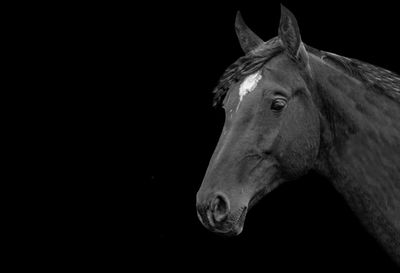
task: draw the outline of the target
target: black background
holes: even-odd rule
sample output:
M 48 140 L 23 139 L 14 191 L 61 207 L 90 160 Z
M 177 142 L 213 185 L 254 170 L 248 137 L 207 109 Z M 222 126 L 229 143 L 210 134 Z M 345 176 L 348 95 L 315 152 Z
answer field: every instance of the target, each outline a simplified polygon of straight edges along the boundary
M 185 271 L 224 269 L 256 269 L 270 272 L 302 270 L 312 271 L 345 270 L 390 272 L 395 266 L 375 241 L 363 228 L 341 197 L 326 180 L 313 173 L 295 181 L 283 185 L 265 197 L 248 213 L 243 232 L 239 237 L 224 238 L 210 232 L 201 225 L 196 214 L 196 196 L 224 123 L 223 109 L 212 107 L 212 91 L 224 70 L 243 54 L 236 37 L 234 26 L 236 12 L 240 10 L 249 27 L 265 41 L 276 36 L 280 15 L 279 1 L 245 1 L 241 4 L 212 2 L 160 3 L 149 1 L 145 3 L 111 4 L 102 2 L 90 3 L 18 4 L 5 28 L 14 35 L 6 39 L 17 53 L 3 52 L 13 60 L 13 66 L 26 71 L 26 75 L 16 75 L 15 85 L 22 83 L 28 85 L 15 92 L 17 105 L 8 115 L 23 109 L 22 122 L 15 122 L 15 127 L 25 130 L 17 136 L 23 138 L 18 144 L 23 152 L 14 155 L 26 162 L 29 168 L 19 166 L 14 175 L 22 173 L 28 175 L 15 184 L 18 197 L 24 201 L 21 211 L 14 214 L 17 235 L 11 239 L 14 248 L 27 254 L 30 261 L 18 256 L 16 266 L 37 264 L 75 267 L 75 261 L 82 262 L 88 267 L 110 265 L 114 272 L 118 266 L 149 270 L 154 266 L 167 270 L 185 269 Z M 393 4 L 370 3 L 366 1 L 361 5 L 322 1 L 311 4 L 282 1 L 297 17 L 303 41 L 315 48 L 359 59 L 399 73 L 398 8 Z M 15 198 L 7 206 L 12 206 L 20 200 Z M 139 261 L 145 261 L 147 266 L 139 268 Z M 21 195 L 25 189 L 28 199 Z
M 132 65 L 140 70 L 139 77 L 133 76 L 132 107 L 139 111 L 133 122 L 134 132 L 146 141 L 134 145 L 135 149 L 144 149 L 144 166 L 147 191 L 142 194 L 146 201 L 134 207 L 146 213 L 145 221 L 136 220 L 146 231 L 147 256 L 153 259 L 153 265 L 160 263 L 180 267 L 189 262 L 188 270 L 203 266 L 210 269 L 226 267 L 232 268 L 241 267 L 249 269 L 256 266 L 265 271 L 306 270 L 325 271 L 329 269 L 389 272 L 394 269 L 394 265 L 377 243 L 363 228 L 344 200 L 327 181 L 313 173 L 293 182 L 285 184 L 265 197 L 248 213 L 243 232 L 239 237 L 224 238 L 207 231 L 197 219 L 195 205 L 196 193 L 201 183 L 224 122 L 223 110 L 212 106 L 212 90 L 226 67 L 243 55 L 235 34 L 234 25 L 236 11 L 240 10 L 247 25 L 265 41 L 276 36 L 280 15 L 279 1 L 245 1 L 239 5 L 206 4 L 196 3 L 154 5 L 137 8 L 134 14 L 133 30 L 128 35 L 140 49 L 132 49 L 133 60 Z M 395 5 L 364 2 L 358 6 L 345 3 L 320 1 L 311 5 L 282 1 L 297 18 L 303 41 L 312 47 L 368 62 L 399 73 L 399 63 L 398 17 Z M 145 102 L 137 98 L 135 92 L 145 96 Z M 146 60 L 139 65 L 135 62 L 136 58 Z M 135 81 L 142 82 L 139 88 Z

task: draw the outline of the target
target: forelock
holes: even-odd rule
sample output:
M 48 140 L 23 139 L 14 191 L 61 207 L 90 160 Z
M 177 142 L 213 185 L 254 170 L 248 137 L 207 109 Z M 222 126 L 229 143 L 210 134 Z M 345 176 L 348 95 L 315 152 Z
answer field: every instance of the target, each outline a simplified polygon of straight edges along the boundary
M 245 56 L 241 57 L 226 69 L 213 92 L 214 94 L 213 106 L 217 105 L 223 100 L 231 86 L 235 83 L 239 82 L 247 76 L 259 70 L 272 58 L 276 56 L 281 53 L 284 49 L 278 37 L 276 37 L 264 43 L 257 48 L 250 52 Z

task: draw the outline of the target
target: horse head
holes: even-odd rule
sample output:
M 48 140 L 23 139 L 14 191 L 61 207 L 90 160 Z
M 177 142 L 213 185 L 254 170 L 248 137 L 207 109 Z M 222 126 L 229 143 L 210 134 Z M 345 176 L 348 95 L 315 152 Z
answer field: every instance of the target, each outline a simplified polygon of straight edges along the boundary
M 242 48 L 246 55 L 227 71 L 222 83 L 217 89 L 217 95 L 224 91 L 223 107 L 225 111 L 225 123 L 219 141 L 213 154 L 201 186 L 197 194 L 197 209 L 199 218 L 205 227 L 215 232 L 230 235 L 237 235 L 242 231 L 246 213 L 257 201 L 283 182 L 300 177 L 313 167 L 319 151 L 320 129 L 319 114 L 311 95 L 312 77 L 309 66 L 308 54 L 302 41 L 296 19 L 291 12 L 282 6 L 280 23 L 277 37 L 265 43 L 247 27 L 238 12 L 236 20 L 236 31 Z

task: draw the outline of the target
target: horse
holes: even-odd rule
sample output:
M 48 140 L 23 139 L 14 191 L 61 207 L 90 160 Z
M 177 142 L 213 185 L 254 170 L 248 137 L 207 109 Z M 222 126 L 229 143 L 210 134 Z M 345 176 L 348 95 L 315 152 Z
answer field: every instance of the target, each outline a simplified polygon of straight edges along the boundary
M 214 105 L 222 105 L 225 112 L 225 122 L 217 145 L 208 165 L 203 181 L 196 195 L 196 206 L 198 218 L 207 229 L 222 235 L 233 236 L 242 233 L 246 214 L 259 200 L 286 181 L 294 181 L 313 170 L 327 179 L 344 198 L 363 225 L 376 239 L 396 263 L 400 266 L 400 76 L 392 72 L 359 60 L 345 57 L 313 48 L 302 42 L 299 28 L 295 15 L 282 5 L 277 36 L 265 42 L 249 29 L 239 11 L 236 16 L 235 27 L 240 44 L 245 54 L 225 70 L 214 91 Z

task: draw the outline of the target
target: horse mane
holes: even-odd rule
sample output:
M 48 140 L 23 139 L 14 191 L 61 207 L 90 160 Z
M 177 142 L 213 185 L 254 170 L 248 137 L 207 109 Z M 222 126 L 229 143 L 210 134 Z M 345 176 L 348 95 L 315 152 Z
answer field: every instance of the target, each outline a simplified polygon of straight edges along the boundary
M 363 82 L 366 87 L 395 101 L 400 103 L 400 76 L 390 71 L 377 66 L 372 65 L 362 61 L 341 56 L 313 48 L 305 44 L 306 50 L 324 60 L 332 62 L 341 68 L 343 72 Z M 255 72 L 265 65 L 269 60 L 283 52 L 284 48 L 279 37 L 275 37 L 260 46 L 254 50 L 241 57 L 226 69 L 213 92 L 214 93 L 213 104 L 215 106 L 220 104 L 226 95 L 232 84 L 240 81 L 246 76 Z
M 384 95 L 400 104 L 400 76 L 395 73 L 380 67 L 355 59 L 345 57 L 335 54 L 318 50 L 306 45 L 307 51 L 321 58 L 322 60 L 331 62 L 342 69 L 346 74 L 359 80 L 369 89 L 380 94 Z

